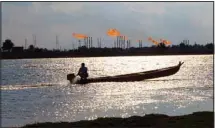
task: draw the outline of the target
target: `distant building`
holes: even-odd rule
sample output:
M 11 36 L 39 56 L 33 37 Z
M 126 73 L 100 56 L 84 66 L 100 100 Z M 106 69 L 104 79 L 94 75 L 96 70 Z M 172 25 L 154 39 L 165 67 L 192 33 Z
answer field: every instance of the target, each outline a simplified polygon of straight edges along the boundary
M 12 52 L 23 52 L 23 49 L 25 48 L 21 47 L 13 47 L 12 50 Z

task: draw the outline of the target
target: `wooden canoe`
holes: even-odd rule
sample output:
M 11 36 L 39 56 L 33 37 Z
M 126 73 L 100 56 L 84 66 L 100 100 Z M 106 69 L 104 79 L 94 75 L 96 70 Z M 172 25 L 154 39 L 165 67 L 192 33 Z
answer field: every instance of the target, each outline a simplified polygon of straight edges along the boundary
M 66 79 L 70 81 L 70 83 L 79 84 L 89 83 L 102 82 L 121 82 L 138 81 L 143 81 L 141 80 L 156 78 L 168 76 L 172 75 L 178 72 L 181 66 L 184 62 L 179 62 L 179 64 L 178 65 L 165 68 L 153 70 L 141 72 L 128 74 L 112 76 L 103 77 L 89 78 L 85 81 L 81 81 L 79 80 L 74 83 L 73 78 L 74 80 L 75 76 L 74 74 L 68 74 Z

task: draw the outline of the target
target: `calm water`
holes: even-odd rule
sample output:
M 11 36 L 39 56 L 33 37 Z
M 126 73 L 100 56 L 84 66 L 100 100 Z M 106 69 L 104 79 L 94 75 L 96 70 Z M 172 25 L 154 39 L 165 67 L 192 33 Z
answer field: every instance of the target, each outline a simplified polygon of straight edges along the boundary
M 171 115 L 179 115 L 188 114 L 197 111 L 213 111 L 213 55 L 197 55 L 195 56 L 169 56 L 125 57 L 112 57 L 90 58 L 69 58 L 47 59 L 33 59 L 11 60 L 2 60 L 1 94 L 2 98 L 2 126 L 21 126 L 28 123 L 55 121 L 69 121 L 88 120 L 95 119 L 99 117 L 128 117 L 134 115 L 142 115 L 152 113 L 159 113 Z M 85 85 L 71 85 L 66 79 L 66 74 L 77 72 L 82 62 L 85 62 L 89 69 L 90 77 L 105 76 L 137 72 L 177 65 L 179 61 L 185 61 L 178 73 L 174 75 L 167 77 L 138 82 L 124 82 L 118 83 L 114 82 L 100 83 L 93 83 Z

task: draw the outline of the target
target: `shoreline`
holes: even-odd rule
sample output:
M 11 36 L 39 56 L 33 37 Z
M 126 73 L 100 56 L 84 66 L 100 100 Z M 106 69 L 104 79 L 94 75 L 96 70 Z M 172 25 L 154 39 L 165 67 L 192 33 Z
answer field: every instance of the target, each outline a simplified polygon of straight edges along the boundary
M 46 122 L 42 123 L 28 124 L 18 128 L 56 128 L 60 127 L 64 128 L 75 127 L 82 127 L 87 128 L 94 127 L 92 128 L 98 127 L 102 127 L 100 128 L 107 127 L 118 127 L 122 128 L 133 127 L 139 127 L 162 128 L 160 127 L 170 128 L 174 127 L 175 128 L 181 128 L 185 127 L 190 128 L 213 128 L 214 126 L 214 112 L 210 111 L 202 111 L 198 112 L 193 112 L 195 113 L 179 116 L 170 116 L 162 114 L 148 114 L 144 116 L 132 116 L 127 118 L 111 117 L 102 118 L 98 118 L 94 120 L 85 120 L 74 122 Z
M 101 57 L 124 57 L 139 56 L 167 56 L 182 55 L 213 55 L 215 54 L 207 53 L 200 53 L 202 54 L 195 53 L 191 54 L 187 54 L 183 53 L 185 54 L 137 54 L 121 55 L 78 55 L 62 56 L 45 56 L 29 57 L 13 57 L 15 56 L 5 57 L 1 56 L 1 60 L 5 60 L 18 59 L 40 59 L 55 58 L 90 58 L 94 57 L 92 58 Z

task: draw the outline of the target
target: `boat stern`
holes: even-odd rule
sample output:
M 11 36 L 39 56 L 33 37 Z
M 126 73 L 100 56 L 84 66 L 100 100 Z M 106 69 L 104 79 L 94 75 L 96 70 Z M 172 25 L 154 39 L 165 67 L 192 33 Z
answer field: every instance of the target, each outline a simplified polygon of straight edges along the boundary
M 70 74 L 67 75 L 67 80 L 72 81 L 75 77 L 74 73 Z

